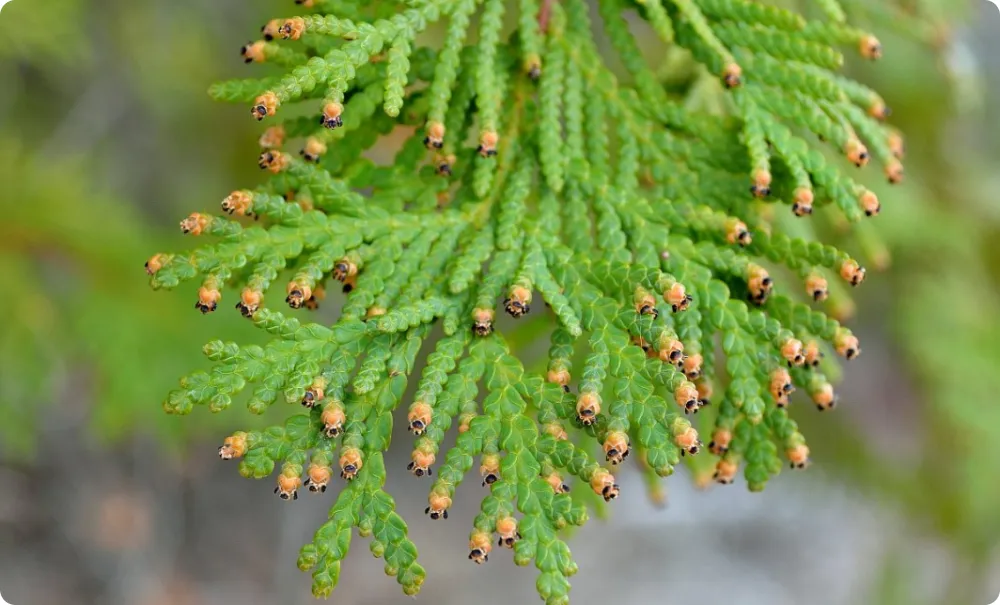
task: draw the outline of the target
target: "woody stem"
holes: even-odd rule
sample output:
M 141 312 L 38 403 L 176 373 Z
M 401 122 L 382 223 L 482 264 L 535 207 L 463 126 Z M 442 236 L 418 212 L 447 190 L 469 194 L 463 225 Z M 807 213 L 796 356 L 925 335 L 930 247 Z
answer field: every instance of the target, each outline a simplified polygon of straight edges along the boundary
M 548 23 L 550 18 L 552 5 L 555 0 L 543 0 L 538 15 L 539 29 L 543 32 L 547 32 Z

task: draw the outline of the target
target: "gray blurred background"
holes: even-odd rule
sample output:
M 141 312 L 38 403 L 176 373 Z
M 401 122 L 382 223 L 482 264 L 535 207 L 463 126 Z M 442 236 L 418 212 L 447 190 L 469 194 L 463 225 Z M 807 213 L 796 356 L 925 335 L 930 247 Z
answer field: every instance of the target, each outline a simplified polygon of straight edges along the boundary
M 232 312 L 203 317 L 190 310 L 193 288 L 157 294 L 148 290 L 140 264 L 155 251 L 184 249 L 175 222 L 192 210 L 211 210 L 228 191 L 257 183 L 254 142 L 259 131 L 243 108 L 213 104 L 204 92 L 213 80 L 264 73 L 242 63 L 237 51 L 273 13 L 293 13 L 293 3 L 174 0 L 16 0 L 0 13 L 0 593 L 14 605 L 84 604 L 163 605 L 310 603 L 309 576 L 295 570 L 296 552 L 323 520 L 334 496 L 307 494 L 292 505 L 271 496 L 272 482 L 244 480 L 215 454 L 222 437 L 252 421 L 236 408 L 217 418 L 202 410 L 183 420 L 161 414 L 160 401 L 179 376 L 203 364 L 199 346 L 214 337 L 245 342 L 261 338 Z M 934 4 L 956 22 L 950 48 L 936 52 L 891 32 L 883 36 L 888 57 L 875 66 L 849 66 L 855 75 L 883 90 L 909 140 L 909 183 L 893 193 L 878 189 L 885 211 L 873 236 L 894 261 L 859 292 L 857 317 L 850 324 L 864 344 L 864 356 L 846 369 L 837 414 L 818 417 L 804 401 L 793 410 L 813 448 L 815 465 L 808 473 L 782 474 L 761 494 L 750 494 L 742 484 L 699 491 L 684 471 L 667 481 L 668 506 L 650 505 L 641 477 L 631 469 L 621 473 L 622 495 L 606 520 L 595 519 L 569 540 L 580 567 L 571 592 L 576 604 L 830 605 L 901 604 L 981 605 L 993 601 L 1000 590 L 1000 416 L 996 399 L 1000 369 L 1000 275 L 997 116 L 1000 103 L 1000 11 L 983 0 Z M 429 574 L 418 601 L 437 605 L 537 602 L 534 570 L 518 568 L 500 551 L 483 567 L 467 561 L 467 536 L 483 490 L 473 478 L 459 490 L 450 520 L 434 523 L 422 514 L 429 482 L 405 473 L 409 436 L 398 430 L 388 460 L 389 484 Z M 332 600 L 341 604 L 409 603 L 357 537 Z M 336 303 L 320 312 L 336 318 Z

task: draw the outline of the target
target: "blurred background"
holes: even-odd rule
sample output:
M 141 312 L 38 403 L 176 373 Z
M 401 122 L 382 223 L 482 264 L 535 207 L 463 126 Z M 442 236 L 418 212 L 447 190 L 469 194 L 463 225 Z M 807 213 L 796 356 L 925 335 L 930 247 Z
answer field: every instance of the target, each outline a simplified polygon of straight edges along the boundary
M 209 340 L 259 341 L 261 336 L 234 312 L 202 316 L 191 308 L 195 288 L 153 293 L 141 265 L 154 252 L 184 249 L 176 222 L 193 210 L 212 210 L 229 191 L 258 182 L 255 141 L 260 130 L 243 108 L 214 104 L 204 92 L 212 81 L 262 72 L 243 65 L 237 51 L 275 11 L 273 3 L 230 0 L 15 0 L 0 12 L 0 557 L 0 593 L 15 605 L 78 603 L 172 605 L 310 603 L 308 576 L 295 570 L 295 554 L 324 518 L 330 499 L 307 496 L 292 506 L 271 496 L 271 483 L 244 480 L 215 454 L 222 437 L 253 422 L 239 406 L 218 417 L 201 410 L 186 419 L 164 415 L 159 403 L 180 376 L 204 363 L 199 348 Z M 892 121 L 908 135 L 907 183 L 891 190 L 871 174 L 885 210 L 862 242 L 883 265 L 859 290 L 851 326 L 862 339 L 865 355 L 845 369 L 838 412 L 821 416 L 802 404 L 794 412 L 813 449 L 814 467 L 806 474 L 782 474 L 760 495 L 741 487 L 697 490 L 683 472 L 667 481 L 668 505 L 661 510 L 648 502 L 638 473 L 622 473 L 623 494 L 607 520 L 596 519 L 569 541 L 583 573 L 573 579 L 573 603 L 687 603 L 751 605 L 986 605 L 1000 592 L 1000 202 L 1000 12 L 985 0 L 924 2 L 951 22 L 951 43 L 933 48 L 909 34 L 878 29 L 888 56 L 876 65 L 848 65 L 852 74 L 877 87 L 894 110 Z M 429 573 L 419 600 L 436 604 L 536 602 L 533 574 L 500 555 L 481 568 L 467 562 L 466 538 L 479 501 L 472 480 L 459 491 L 451 521 L 433 523 L 420 514 L 426 500 L 427 482 L 400 471 L 388 480 Z M 358 540 L 344 567 L 335 602 L 356 605 L 411 602 Z M 408 448 L 393 447 L 389 469 L 403 469 Z

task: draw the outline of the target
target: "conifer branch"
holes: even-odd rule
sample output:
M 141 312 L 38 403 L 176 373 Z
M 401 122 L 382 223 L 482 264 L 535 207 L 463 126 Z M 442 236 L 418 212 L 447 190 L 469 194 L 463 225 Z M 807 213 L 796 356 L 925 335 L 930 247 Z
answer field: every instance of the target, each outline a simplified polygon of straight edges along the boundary
M 847 253 L 843 235 L 825 244 L 815 236 L 830 225 L 868 220 L 882 211 L 878 198 L 852 175 L 877 162 L 891 184 L 902 180 L 902 136 L 885 123 L 890 112 L 876 91 L 837 73 L 847 52 L 878 60 L 884 49 L 874 36 L 849 24 L 862 6 L 822 0 L 822 21 L 746 0 L 599 0 L 603 28 L 628 77 L 619 79 L 598 50 L 585 0 L 420 0 L 404 3 L 298 0 L 299 16 L 272 20 L 240 52 L 246 62 L 278 65 L 279 75 L 217 83 L 209 92 L 217 100 L 246 104 L 254 120 L 268 120 L 257 160 L 267 179 L 256 188 L 235 190 L 222 200 L 222 214 L 195 212 L 179 223 L 185 235 L 213 240 L 187 253 L 156 253 L 145 265 L 154 289 L 198 280 L 197 310 L 211 314 L 232 296 L 239 312 L 271 336 L 264 346 L 212 341 L 204 349 L 213 369 L 189 374 L 164 402 L 167 413 L 186 414 L 203 405 L 219 413 L 248 391 L 247 408 L 261 415 L 279 400 L 303 407 L 276 427 L 232 433 L 218 450 L 222 459 L 238 459 L 244 477 L 276 477 L 276 495 L 293 502 L 305 486 L 313 494 L 335 493 L 330 516 L 300 553 L 298 566 L 312 571 L 315 596 L 330 596 L 356 528 L 407 594 L 417 594 L 425 578 L 406 524 L 384 486 L 387 472 L 408 471 L 431 482 L 425 514 L 432 520 L 446 520 L 457 488 L 477 462 L 485 497 L 469 535 L 469 560 L 485 564 L 495 547 L 510 549 L 517 564 L 538 567 L 537 591 L 549 605 L 569 602 L 569 579 L 577 570 L 560 530 L 587 521 L 589 499 L 569 487 L 578 483 L 603 502 L 623 496 L 612 470 L 637 460 L 655 501 L 663 501 L 658 479 L 690 464 L 699 483 L 731 484 L 741 471 L 750 490 L 760 490 L 782 467 L 807 468 L 810 451 L 792 416 L 793 392 L 804 392 L 820 411 L 835 407 L 833 354 L 855 360 L 861 344 L 846 326 L 817 306 L 829 298 L 830 309 L 867 276 L 861 261 Z M 664 43 L 687 51 L 700 73 L 687 89 L 668 91 L 642 55 L 622 15 L 635 7 Z M 497 326 L 498 313 L 544 315 L 553 328 L 544 375 L 524 367 Z M 386 469 L 384 462 L 397 410 L 415 439 L 407 469 Z M 380 166 L 362 154 L 392 133 L 404 137 L 391 163 Z M 330 326 L 307 318 L 330 297 L 344 300 L 340 318 Z M 417 35 L 440 20 L 444 38 L 434 49 L 417 44 Z M 504 40 L 501 26 L 506 12 L 516 11 L 517 32 Z M 475 45 L 468 44 L 471 15 L 481 10 Z M 460 435 L 444 452 L 443 435 L 455 424 Z M 413 371 L 421 349 L 431 349 L 422 372 Z M 403 401 L 409 381 L 416 380 L 414 401 Z M 438 322 L 445 336 L 426 343 Z M 291 106 L 305 108 L 308 117 L 292 117 Z

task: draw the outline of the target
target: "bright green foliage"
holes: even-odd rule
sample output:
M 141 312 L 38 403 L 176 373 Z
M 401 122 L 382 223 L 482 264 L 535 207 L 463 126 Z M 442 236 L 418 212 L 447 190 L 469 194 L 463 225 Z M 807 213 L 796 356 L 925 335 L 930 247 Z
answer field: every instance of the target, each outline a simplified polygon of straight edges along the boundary
M 811 224 L 859 220 L 879 213 L 878 200 L 821 147 L 861 167 L 876 159 L 894 183 L 901 178 L 899 135 L 883 124 L 887 111 L 876 93 L 834 74 L 846 51 L 877 59 L 882 49 L 874 37 L 845 23 L 836 1 L 818 3 L 829 20 L 815 21 L 773 6 L 740 0 L 600 0 L 603 29 L 630 77 L 620 81 L 599 54 L 585 1 L 423 0 L 396 7 L 390 3 L 304 2 L 318 12 L 270 22 L 263 31 L 276 40 L 244 49 L 246 57 L 285 66 L 285 75 L 217 84 L 214 98 L 249 104 L 254 117 L 278 122 L 261 139 L 260 167 L 273 174 L 263 185 L 227 196 L 222 209 L 236 218 L 194 213 L 180 224 L 186 234 L 212 236 L 215 242 L 185 254 L 158 254 L 146 265 L 155 288 L 201 279 L 197 309 L 213 312 L 228 289 L 242 289 L 235 307 L 274 338 L 262 347 L 214 341 L 205 347 L 214 369 L 189 375 L 164 403 L 169 413 L 188 413 L 200 404 L 219 412 L 249 388 L 248 408 L 261 415 L 279 400 L 307 406 L 280 426 L 233 434 L 219 450 L 223 458 L 241 457 L 241 474 L 261 479 L 279 469 L 277 494 L 293 501 L 305 478 L 311 491 L 325 492 L 336 461 L 344 480 L 328 520 L 300 553 L 299 568 L 313 571 L 313 593 L 327 597 L 334 587 L 355 526 L 408 595 L 418 592 L 425 576 L 405 523 L 383 487 L 394 411 L 404 406 L 415 441 L 409 470 L 419 476 L 434 474 L 426 514 L 445 520 L 456 489 L 479 458 L 486 495 L 470 536 L 470 559 L 484 563 L 498 535 L 520 565 L 536 564 L 538 592 L 548 604 L 568 602 L 569 577 L 578 570 L 559 531 L 587 520 L 585 489 L 569 493 L 565 485 L 580 481 L 606 502 L 618 497 L 619 487 L 609 469 L 633 452 L 653 482 L 693 456 L 714 461 L 691 463 L 699 481 L 731 482 L 741 467 L 750 489 L 760 490 L 785 464 L 804 469 L 810 452 L 786 408 L 796 385 L 825 410 L 836 402 L 827 375 L 838 371 L 827 350 L 852 359 L 861 351 L 850 330 L 810 304 L 844 294 L 835 279 L 857 286 L 865 272 L 845 250 L 818 242 Z M 688 50 L 726 115 L 705 112 L 670 95 L 641 55 L 624 18 L 635 7 L 663 40 Z M 546 375 L 526 370 L 494 326 L 498 306 L 516 319 L 530 312 L 549 315 L 553 328 Z M 328 327 L 276 311 L 281 296 L 294 309 L 317 307 L 332 281 L 341 281 L 346 297 L 339 320 Z M 361 153 L 390 133 L 405 138 L 391 166 L 378 165 Z M 421 372 L 415 372 L 417 356 L 437 319 L 444 328 Z M 418 34 L 440 19 L 445 37 L 438 50 L 422 46 Z M 781 229 L 774 212 L 795 212 L 804 228 Z M 283 150 L 285 138 L 305 138 L 300 158 Z M 297 102 L 318 119 L 286 116 L 286 107 Z M 440 455 L 445 432 L 457 423 L 456 445 Z M 481 11 L 473 46 L 466 46 L 470 15 Z M 514 11 L 517 31 L 505 37 L 504 14 Z M 402 401 L 409 381 L 417 382 L 413 402 Z M 284 292 L 273 285 L 282 274 L 290 279 Z M 698 427 L 712 435 L 704 453 Z

